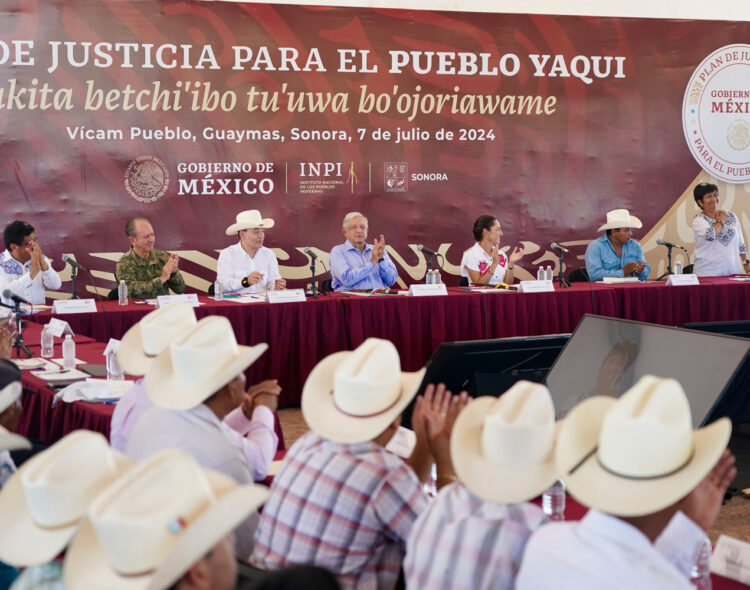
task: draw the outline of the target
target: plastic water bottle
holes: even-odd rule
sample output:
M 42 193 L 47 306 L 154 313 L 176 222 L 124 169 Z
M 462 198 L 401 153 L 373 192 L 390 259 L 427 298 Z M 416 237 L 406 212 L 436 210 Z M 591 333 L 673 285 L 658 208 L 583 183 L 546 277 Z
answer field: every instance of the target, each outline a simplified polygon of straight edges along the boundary
M 222 284 L 217 280 L 214 284 L 214 300 L 222 300 L 223 298 L 223 291 Z
M 75 368 L 75 343 L 70 334 L 67 334 L 62 344 L 62 348 L 63 370 L 70 370 Z
M 683 265 L 681 260 L 679 260 L 675 262 L 674 267 L 674 274 L 682 274 L 683 272 Z
M 433 284 L 438 284 L 438 285 L 442 283 L 441 275 L 439 269 L 435 269 L 431 272 L 433 272 Z
M 124 372 L 119 363 L 116 351 L 110 349 L 107 353 L 106 360 L 107 380 L 124 380 Z
M 542 498 L 542 511 L 553 521 L 561 521 L 565 520 L 564 514 L 566 499 L 566 490 L 564 482 L 559 478 L 552 486 L 543 493 Z
M 545 279 L 545 272 L 542 266 L 540 266 L 538 267 L 537 276 L 537 280 L 539 280 L 540 281 Z
M 52 358 L 54 355 L 54 337 L 51 329 L 46 324 L 43 328 L 41 336 L 41 356 L 44 358 Z
M 711 542 L 706 537 L 698 552 L 697 557 L 690 574 L 690 580 L 692 585 L 699 590 L 711 590 L 712 586 L 710 572 L 710 564 L 712 552 Z
M 434 277 L 433 273 L 431 269 L 426 270 L 425 280 L 425 284 L 433 284 L 434 278 Z
M 550 281 L 554 279 L 553 271 L 550 265 L 546 265 L 548 266 L 544 269 L 545 280 Z
M 126 284 L 124 280 L 121 280 L 118 287 L 118 301 L 120 306 L 124 306 L 128 304 L 128 289 Z

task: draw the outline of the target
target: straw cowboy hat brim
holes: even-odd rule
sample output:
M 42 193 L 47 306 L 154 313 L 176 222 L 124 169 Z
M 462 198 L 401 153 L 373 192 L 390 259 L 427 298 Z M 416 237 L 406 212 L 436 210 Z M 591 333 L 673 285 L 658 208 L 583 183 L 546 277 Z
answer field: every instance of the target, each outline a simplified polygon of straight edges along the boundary
M 456 420 L 451 437 L 450 444 L 451 459 L 458 478 L 473 494 L 487 501 L 510 504 L 527 501 L 538 496 L 555 482 L 554 448 L 545 462 L 523 468 L 514 469 L 498 466 L 483 456 L 481 444 L 481 435 L 484 421 L 496 399 L 491 397 L 484 397 L 475 400 L 463 409 Z M 557 432 L 560 426 L 559 421 L 555 426 Z
M 425 369 L 415 372 L 401 372 L 400 385 L 401 389 L 398 398 L 388 408 L 374 415 L 356 416 L 342 412 L 335 404 L 333 393 L 335 371 L 342 361 L 352 354 L 352 350 L 332 354 L 321 361 L 310 374 L 303 388 L 301 406 L 304 419 L 312 430 L 325 438 L 338 442 L 351 444 L 371 440 L 381 434 L 404 410 L 415 396 L 425 374 Z
M 169 327 L 164 327 L 163 339 L 158 340 L 160 344 L 164 344 L 171 334 L 171 339 L 179 337 L 183 333 L 192 328 L 197 322 L 193 308 L 187 303 L 177 302 L 151 312 L 128 330 L 122 338 L 118 350 L 118 361 L 123 370 L 132 375 L 144 375 L 156 357 L 156 355 L 149 355 L 144 348 L 144 331 L 141 323 L 147 318 L 162 317 L 162 324 L 169 320 Z M 151 322 L 152 332 L 155 324 Z
M 258 228 L 269 229 L 274 227 L 275 221 L 271 218 L 262 218 L 259 211 L 255 210 L 240 212 L 236 217 L 236 222 L 229 226 L 226 230 L 226 235 L 234 235 L 241 230 Z
M 607 223 L 599 227 L 597 231 L 600 232 L 610 229 L 627 228 L 633 228 L 638 229 L 642 227 L 642 223 L 638 217 L 627 214 L 627 219 L 624 215 L 617 219 L 613 219 L 610 215 L 611 211 L 607 216 Z
M 141 575 L 120 575 L 111 568 L 108 557 L 92 524 L 86 519 L 72 542 L 66 556 L 64 571 L 65 584 L 67 588 L 98 590 L 105 588 L 109 590 L 162 590 L 171 586 L 197 561 L 209 552 L 218 543 L 240 525 L 247 515 L 265 502 L 269 494 L 268 490 L 256 485 L 237 486 L 221 495 L 214 503 L 189 524 L 166 558 L 156 569 Z
M 4 428 L 0 426 L 0 451 L 8 451 L 26 449 L 31 449 L 32 445 L 28 439 L 22 436 L 10 432 Z
M 615 405 L 616 399 L 603 396 L 595 396 L 582 402 L 568 413 L 561 429 L 557 444 L 556 463 L 558 472 L 565 482 L 568 492 L 584 505 L 612 515 L 628 517 L 650 514 L 672 505 L 693 490 L 715 465 L 728 443 L 731 432 L 731 421 L 723 417 L 706 427 L 692 432 L 693 454 L 688 463 L 673 472 L 660 477 L 646 478 L 631 478 L 608 471 L 599 462 L 596 452 L 603 420 L 608 411 Z
M 252 346 L 237 345 L 238 354 L 229 360 L 221 367 L 212 371 L 205 380 L 186 383 L 177 376 L 173 365 L 169 347 L 159 354 L 152 363 L 145 378 L 146 393 L 154 404 L 163 408 L 177 410 L 187 410 L 197 406 L 252 365 L 269 347 L 265 342 Z
M 24 567 L 46 563 L 58 556 L 69 542 L 82 520 L 77 520 L 65 526 L 50 528 L 40 526 L 34 522 L 24 491 L 22 481 L 23 473 L 32 468 L 38 455 L 26 461 L 6 483 L 0 492 L 0 511 L 3 533 L 0 537 L 0 559 L 15 566 Z M 118 472 L 123 473 L 133 465 L 134 461 L 115 451 L 111 451 Z
M 0 390 L 0 414 L 4 411 L 20 398 L 22 391 L 22 385 L 20 380 L 9 383 Z

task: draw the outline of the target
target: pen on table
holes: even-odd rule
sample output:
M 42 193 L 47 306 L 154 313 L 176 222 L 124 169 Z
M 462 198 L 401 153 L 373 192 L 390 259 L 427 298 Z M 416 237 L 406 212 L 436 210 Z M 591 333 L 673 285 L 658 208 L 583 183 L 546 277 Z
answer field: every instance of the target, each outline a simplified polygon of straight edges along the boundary
M 53 375 L 66 373 L 70 372 L 70 369 L 62 369 L 64 370 L 54 371 L 40 371 L 40 374 L 49 375 Z

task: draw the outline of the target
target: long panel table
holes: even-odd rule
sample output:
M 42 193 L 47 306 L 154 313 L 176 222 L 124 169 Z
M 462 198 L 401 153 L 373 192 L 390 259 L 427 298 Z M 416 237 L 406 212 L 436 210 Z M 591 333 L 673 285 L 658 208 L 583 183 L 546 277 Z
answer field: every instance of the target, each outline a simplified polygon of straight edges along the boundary
M 678 326 L 688 322 L 750 320 L 750 284 L 725 278 L 703 279 L 698 286 L 668 287 L 663 283 L 652 282 L 618 285 L 578 283 L 567 289 L 556 288 L 555 293 L 532 293 L 504 292 L 480 293 L 461 288 L 449 288 L 448 296 L 408 297 L 400 295 L 358 296 L 341 294 L 323 295 L 317 300 L 280 304 L 257 303 L 241 304 L 231 300 L 217 301 L 201 296 L 197 317 L 218 314 L 230 318 L 239 344 L 268 343 L 271 349 L 254 364 L 249 373 L 250 379 L 278 378 L 283 389 L 280 401 L 282 405 L 298 404 L 305 379 L 317 362 L 332 352 L 353 349 L 370 336 L 390 339 L 400 351 L 404 370 L 412 371 L 422 367 L 440 343 L 450 341 L 550 334 L 571 332 L 586 313 Z M 68 322 L 74 331 L 104 342 L 109 336 L 119 338 L 153 306 L 131 303 L 122 307 L 115 302 L 98 303 L 100 312 L 57 315 Z M 31 316 L 32 321 L 46 324 L 51 314 L 45 312 Z

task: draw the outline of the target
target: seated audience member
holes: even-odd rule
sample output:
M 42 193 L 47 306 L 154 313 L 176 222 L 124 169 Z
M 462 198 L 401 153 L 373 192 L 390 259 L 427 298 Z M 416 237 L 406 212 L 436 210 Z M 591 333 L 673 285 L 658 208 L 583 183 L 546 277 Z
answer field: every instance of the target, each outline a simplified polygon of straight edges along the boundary
M 475 220 L 473 227 L 473 234 L 476 242 L 474 246 L 464 253 L 460 267 L 460 274 L 468 279 L 470 285 L 494 285 L 503 283 L 512 284 L 514 279 L 513 273 L 515 264 L 525 255 L 522 248 L 514 247 L 507 258 L 500 250 L 500 238 L 504 235 L 498 219 L 489 215 L 482 215 Z
M 236 584 L 237 564 L 232 551 L 233 539 L 232 530 L 258 508 L 268 496 L 268 490 L 260 485 L 240 485 L 223 474 L 202 468 L 188 452 L 170 448 L 137 465 L 107 488 L 91 503 L 85 520 L 71 542 L 64 565 L 64 579 L 67 590 L 97 590 L 121 588 L 159 590 L 171 588 L 179 590 L 209 589 L 214 590 L 232 590 Z
M 0 450 L 0 487 L 17 470 L 9 451 L 24 448 L 31 448 L 30 443 L 21 437 L 10 434 L 16 431 L 22 410 L 21 397 L 22 392 L 21 371 L 12 361 L 5 359 L 0 359 L 0 427 L 6 431 L 5 439 L 8 444 L 15 442 L 21 445 L 21 441 L 26 441 L 22 447 L 7 448 Z
M 229 319 L 210 315 L 175 339 L 156 357 L 148 368 L 145 378 L 146 391 L 154 406 L 145 411 L 134 427 L 126 447 L 127 455 L 140 460 L 163 448 L 177 447 L 189 450 L 202 465 L 224 473 L 242 484 L 264 479 L 279 442 L 275 433 L 273 412 L 276 408 L 277 396 L 267 392 L 256 397 L 252 416 L 257 425 L 247 443 L 252 446 L 252 452 L 247 451 L 240 434 L 221 421 L 244 402 L 245 382 L 244 371 L 268 349 L 266 343 L 250 347 L 237 345 Z
M 251 563 L 262 569 L 277 569 L 296 564 L 316 565 L 330 570 L 337 576 L 342 588 L 393 588 L 398 578 L 405 542 L 413 523 L 428 502 L 417 473 L 426 479 L 433 459 L 437 466 L 438 486 L 454 478 L 448 442 L 453 420 L 467 400 L 466 394 L 453 397 L 442 387 L 429 386 L 416 403 L 412 419 L 417 438 L 417 444 L 408 463 L 384 448 L 399 427 L 401 414 L 414 397 L 424 374 L 424 369 L 414 373 L 401 372 L 398 351 L 389 341 L 370 338 L 354 351 L 339 352 L 325 358 L 313 369 L 304 386 L 302 396 L 302 413 L 311 431 L 300 438 L 288 452 L 274 481 L 256 533 Z
M 0 490 L 0 520 L 2 527 L 0 538 L 0 561 L 25 569 L 15 587 L 28 588 L 34 580 L 44 580 L 50 584 L 61 579 L 62 563 L 53 561 L 67 546 L 85 515 L 87 509 L 96 496 L 132 466 L 132 461 L 109 447 L 105 438 L 100 434 L 85 430 L 78 430 L 66 436 L 50 447 L 27 460 Z
M 408 587 L 417 588 L 468 590 L 495 589 L 513 589 L 526 542 L 531 533 L 547 520 L 541 509 L 528 501 L 538 496 L 554 482 L 555 409 L 549 391 L 545 386 L 521 380 L 500 397 L 483 397 L 473 400 L 458 416 L 450 440 L 452 461 L 459 481 L 444 488 L 417 519 L 408 538 L 404 570 Z
M 750 272 L 750 265 L 740 223 L 735 213 L 729 210 L 719 209 L 719 191 L 717 185 L 703 182 L 694 187 L 694 200 L 701 210 L 693 219 L 692 226 L 695 241 L 694 262 L 695 274 L 699 276 L 725 276 L 733 274 L 742 274 Z
M 240 212 L 236 217 L 236 222 L 227 228 L 226 235 L 239 236 L 239 242 L 221 251 L 218 259 L 217 270 L 217 280 L 221 285 L 224 292 L 246 293 L 285 288 L 286 283 L 279 273 L 278 262 L 273 251 L 264 246 L 265 230 L 274 227 L 274 220 L 269 218 L 263 219 L 258 209 Z
M 691 590 L 689 575 L 708 529 L 713 525 L 728 487 L 735 475 L 734 458 L 726 448 L 731 434 L 731 422 L 726 417 L 694 432 L 688 401 L 679 383 L 675 380 L 646 376 L 618 399 L 596 396 L 584 400 L 568 413 L 560 430 L 556 454 L 556 466 L 571 495 L 590 509 L 581 521 L 545 525 L 532 535 L 527 544 L 516 586 L 519 590 L 629 588 L 643 590 Z
M 185 292 L 185 282 L 178 268 L 179 258 L 177 254 L 154 249 L 155 241 L 154 231 L 149 221 L 141 216 L 129 219 L 125 227 L 125 232 L 131 245 L 130 250 L 122 256 L 116 265 L 115 272 L 115 280 L 119 284 L 120 280 L 124 280 L 128 288 L 128 297 L 132 299 L 145 298 L 155 298 L 160 295 L 168 295 L 170 289 L 179 295 Z
M 642 223 L 638 218 L 631 216 L 626 209 L 617 209 L 607 213 L 607 222 L 597 230 L 607 232 L 588 244 L 585 254 L 586 270 L 591 281 L 599 281 L 606 277 L 626 277 L 635 276 L 643 280 L 647 279 L 651 269 L 644 258 L 642 249 L 639 243 L 632 239 L 632 228 L 642 228 Z
M 118 352 L 118 359 L 123 370 L 132 375 L 142 375 L 146 373 L 152 362 L 171 342 L 194 327 L 197 321 L 192 306 L 183 302 L 177 302 L 147 314 L 123 336 Z M 263 381 L 250 387 L 241 405 L 224 416 L 223 422 L 241 435 L 237 440 L 251 464 L 256 461 L 257 446 L 253 441 L 255 437 L 252 433 L 257 430 L 262 441 L 266 438 L 265 426 L 268 409 L 262 404 L 256 404 L 255 397 L 268 394 L 277 398 L 281 391 L 276 379 Z M 125 452 L 127 442 L 134 427 L 144 412 L 154 405 L 146 393 L 145 379 L 140 379 L 118 402 L 112 416 L 110 440 L 114 449 Z
M 385 249 L 385 240 L 383 234 L 374 240 L 374 245 L 366 242 L 368 231 L 368 219 L 359 212 L 350 212 L 343 219 L 342 230 L 346 239 L 344 243 L 333 248 L 330 254 L 329 261 L 332 278 L 332 286 L 334 290 L 368 289 L 388 288 L 396 282 L 398 275 L 396 268 Z
M 43 304 L 45 300 L 45 289 L 54 290 L 59 290 L 62 284 L 59 276 L 56 271 L 52 268 L 50 260 L 44 256 L 33 226 L 26 222 L 16 220 L 5 226 L 4 235 L 5 250 L 0 258 L 0 295 L 7 289 L 34 304 Z M 14 304 L 11 299 L 2 297 L 2 302 L 9 305 Z

